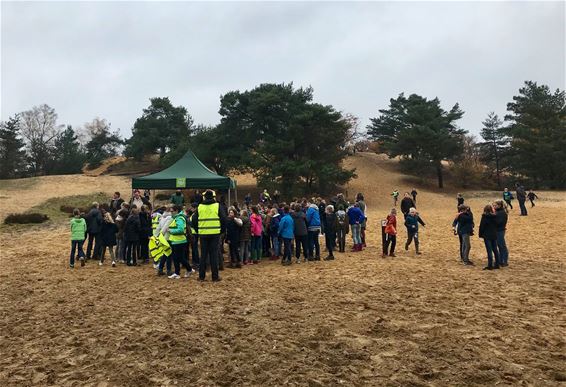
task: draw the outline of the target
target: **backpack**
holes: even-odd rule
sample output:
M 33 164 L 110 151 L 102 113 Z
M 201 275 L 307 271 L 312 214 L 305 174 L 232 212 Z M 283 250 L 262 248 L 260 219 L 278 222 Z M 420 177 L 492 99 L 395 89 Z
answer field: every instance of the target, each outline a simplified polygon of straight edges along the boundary
M 346 213 L 343 211 L 339 211 L 336 213 L 339 225 L 342 226 L 345 224 Z
M 280 216 L 277 217 L 273 218 L 272 218 L 269 226 L 269 230 L 271 234 L 277 234 L 278 232 L 280 220 Z

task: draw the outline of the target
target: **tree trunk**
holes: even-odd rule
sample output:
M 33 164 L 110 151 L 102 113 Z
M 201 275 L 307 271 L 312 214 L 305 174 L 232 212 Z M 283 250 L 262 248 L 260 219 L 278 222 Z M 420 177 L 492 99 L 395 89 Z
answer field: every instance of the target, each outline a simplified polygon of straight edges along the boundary
M 436 166 L 437 175 L 438 181 L 438 186 L 439 188 L 443 188 L 443 174 L 441 162 L 438 162 Z

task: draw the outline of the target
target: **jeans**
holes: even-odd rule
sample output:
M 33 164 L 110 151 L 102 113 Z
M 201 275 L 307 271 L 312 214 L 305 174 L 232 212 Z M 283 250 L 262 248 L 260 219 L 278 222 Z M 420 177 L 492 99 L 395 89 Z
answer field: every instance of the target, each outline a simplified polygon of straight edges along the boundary
M 135 265 L 137 264 L 138 252 L 138 248 L 139 242 L 137 241 L 126 241 L 126 260 L 128 265 Z
M 315 257 L 315 255 L 318 259 L 320 256 L 320 249 L 319 238 L 320 230 L 316 230 L 312 231 L 308 231 L 308 254 L 310 258 Z
M 187 251 L 188 246 L 186 242 L 185 243 L 175 244 L 171 244 L 173 261 L 175 269 L 175 274 L 179 275 L 180 273 L 181 266 L 185 267 L 185 269 L 189 272 L 193 271 L 188 261 L 188 249 Z
M 361 229 L 361 225 L 359 224 L 352 224 L 351 226 L 353 242 L 355 245 L 359 245 L 362 244 L 361 235 L 360 236 Z
M 308 235 L 303 235 L 305 236 L 295 236 L 295 256 L 297 260 L 300 258 L 301 250 L 301 246 L 302 248 L 305 259 L 308 259 L 308 249 L 307 247 Z
M 240 244 L 240 259 L 241 261 L 245 261 L 249 260 L 250 256 L 250 241 L 248 240 L 246 241 L 241 241 Z
M 104 262 L 106 250 L 107 248 L 109 251 L 110 256 L 111 258 L 113 263 L 116 259 L 114 250 L 114 246 L 103 246 L 102 249 L 100 258 L 100 262 Z
M 192 258 L 192 262 L 193 266 L 199 266 L 199 239 L 198 235 L 193 235 L 192 237 L 191 246 Z
M 99 234 L 97 233 L 88 233 L 88 241 L 87 245 L 86 258 L 88 259 L 92 258 L 95 259 L 99 258 L 100 250 L 101 248 L 99 238 Z M 94 250 L 93 252 L 93 248 L 94 246 Z
M 340 252 L 344 252 L 345 251 L 346 233 L 344 229 L 345 228 L 339 227 L 337 231 L 337 238 L 339 250 Z
M 200 235 L 201 253 L 201 257 L 199 268 L 199 279 L 204 280 L 206 276 L 206 271 L 208 263 L 211 269 L 212 276 L 212 280 L 216 280 L 219 278 L 218 255 L 219 241 L 220 235 L 218 234 L 216 235 Z
M 325 234 L 325 241 L 326 247 L 329 253 L 329 256 L 333 256 L 333 252 L 336 246 L 336 234 L 332 232 L 328 231 Z
M 116 254 L 116 258 L 119 260 L 125 260 L 125 243 L 124 239 L 117 239 Z
M 528 215 L 526 206 L 525 205 L 525 200 L 520 200 L 519 198 L 519 203 L 521 214 L 525 216 Z
M 505 201 L 510 208 L 513 209 L 513 207 L 511 203 L 511 200 L 505 200 Z
M 499 251 L 500 259 L 500 264 L 508 265 L 508 256 L 509 255 L 507 245 L 506 247 L 505 234 L 505 230 L 501 230 L 503 231 L 497 231 L 497 247 Z
M 469 254 L 471 249 L 470 234 L 462 234 L 461 236 L 462 240 L 461 247 L 461 258 L 463 262 L 469 262 Z
M 500 261 L 499 253 L 497 247 L 497 241 L 495 240 L 488 240 L 484 239 L 484 242 L 486 249 L 488 257 L 488 267 L 499 267 Z
M 292 239 L 290 238 L 283 238 L 284 253 L 283 257 L 284 261 L 291 262 L 292 256 Z
M 70 265 L 74 265 L 75 261 L 75 252 L 78 250 L 77 256 L 80 258 L 85 256 L 82 245 L 83 247 L 84 240 L 75 240 L 71 242 Z
M 383 249 L 383 254 L 386 255 L 393 255 L 395 251 L 396 243 L 396 235 L 386 234 L 385 235 L 385 241 Z
M 279 256 L 280 254 L 279 237 L 277 236 L 271 236 L 271 240 L 273 248 L 272 249 L 273 256 Z
M 261 258 L 262 250 L 262 237 L 260 236 L 252 236 L 251 243 L 251 252 L 252 260 L 255 261 L 259 260 Z
M 229 243 L 230 262 L 233 265 L 240 263 L 239 244 Z
M 406 247 L 408 250 L 408 248 L 414 239 L 416 251 L 418 252 L 419 242 L 418 235 L 418 231 L 414 231 L 408 230 L 408 238 L 406 243 Z

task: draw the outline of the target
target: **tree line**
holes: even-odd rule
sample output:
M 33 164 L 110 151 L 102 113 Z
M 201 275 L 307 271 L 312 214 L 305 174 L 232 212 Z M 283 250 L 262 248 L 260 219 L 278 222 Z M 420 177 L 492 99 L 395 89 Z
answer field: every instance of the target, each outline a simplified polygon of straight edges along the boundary
M 312 88 L 297 88 L 290 84 L 263 84 L 246 91 L 231 91 L 220 97 L 220 124 L 212 126 L 196 125 L 184 106 L 174 106 L 169 98 L 153 98 L 133 125 L 131 138 L 122 139 L 105 120 L 96 118 L 78 131 L 69 126 L 58 125 L 56 111 L 46 104 L 18 114 L 0 125 L 0 179 L 48 174 L 78 173 L 85 162 L 94 167 L 106 158 L 120 153 L 139 160 L 158 153 L 162 167 L 172 164 L 191 148 L 204 163 L 221 174 L 237 171 L 253 173 L 261 186 L 280 190 L 285 194 L 325 192 L 345 183 L 355 176 L 355 170 L 344 168 L 342 161 L 349 153 L 358 149 L 369 149 L 399 158 L 404 171 L 421 176 L 432 175 L 436 177 L 439 187 L 443 187 L 447 166 L 451 175 L 463 186 L 501 186 L 509 181 L 519 180 L 534 187 L 566 188 L 566 93 L 560 90 L 551 91 L 549 87 L 528 80 L 507 105 L 507 114 L 502 118 L 490 112 L 482 124 L 481 139 L 477 140 L 457 124 L 465 113 L 457 103 L 445 111 L 438 98 L 430 99 L 414 94 L 397 96 L 371 120 L 364 134 L 360 129 L 357 117 L 342 112 L 329 105 L 314 103 Z

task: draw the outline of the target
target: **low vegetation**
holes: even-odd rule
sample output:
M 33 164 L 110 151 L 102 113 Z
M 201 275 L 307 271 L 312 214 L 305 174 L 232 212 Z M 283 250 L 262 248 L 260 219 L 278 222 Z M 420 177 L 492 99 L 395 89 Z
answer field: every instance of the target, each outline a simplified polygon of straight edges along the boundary
M 43 223 L 49 220 L 48 216 L 44 214 L 34 212 L 32 213 L 18 213 L 10 214 L 4 219 L 4 224 L 36 224 Z

